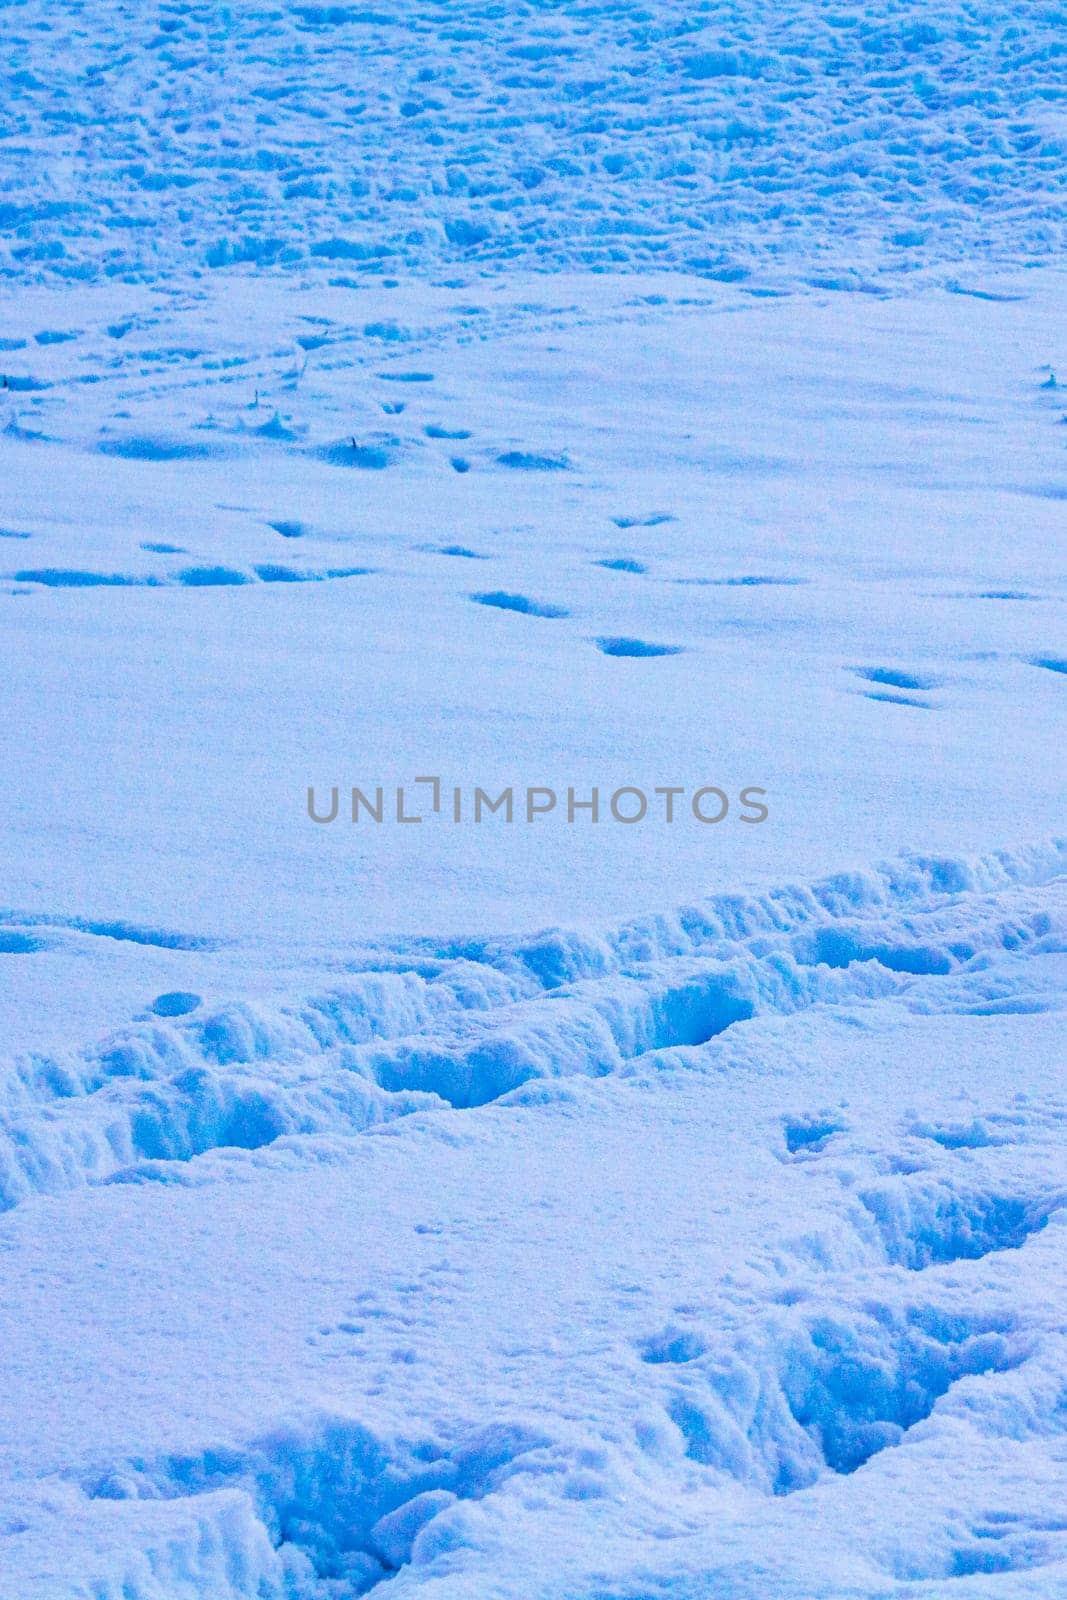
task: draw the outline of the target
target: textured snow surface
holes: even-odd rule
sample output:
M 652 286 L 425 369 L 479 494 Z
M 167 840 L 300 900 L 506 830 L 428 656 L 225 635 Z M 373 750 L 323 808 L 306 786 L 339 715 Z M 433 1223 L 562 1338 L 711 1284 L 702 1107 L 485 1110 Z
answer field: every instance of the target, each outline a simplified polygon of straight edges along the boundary
M 0 113 L 0 1600 L 817 1600 L 1067 1600 L 1067 817 L 1067 423 L 1066 12 L 1057 6 L 606 3 L 122 4 L 0 0 L 5 81 Z M 476 790 L 514 803 L 476 820 Z
M 1067 1220 L 1061 1009 L 1067 971 L 1066 845 L 982 860 L 917 861 L 752 898 L 728 897 L 588 943 L 563 939 L 381 969 L 279 1015 L 165 1023 L 112 1050 L 23 1078 L 16 1141 L 32 1158 L 3 1230 L 5 1271 L 0 1400 L 6 1555 L 20 1595 L 353 1597 L 384 1583 L 431 1596 L 941 1595 L 1054 1595 L 1065 1593 L 1063 1235 Z
M 515 262 L 538 268 L 667 266 L 729 277 L 760 269 L 884 275 L 967 258 L 1047 259 L 1063 251 L 1067 116 L 1063 6 L 927 0 L 920 9 L 882 0 L 856 8 L 790 0 L 769 4 L 629 0 L 472 3 L 406 0 L 375 4 L 102 3 L 98 0 L 9 0 L 3 9 L 5 52 L 11 63 L 3 107 L 0 219 L 7 237 L 0 261 L 15 278 L 163 275 L 242 262 L 291 266 L 319 259 L 347 275 L 377 268 Z

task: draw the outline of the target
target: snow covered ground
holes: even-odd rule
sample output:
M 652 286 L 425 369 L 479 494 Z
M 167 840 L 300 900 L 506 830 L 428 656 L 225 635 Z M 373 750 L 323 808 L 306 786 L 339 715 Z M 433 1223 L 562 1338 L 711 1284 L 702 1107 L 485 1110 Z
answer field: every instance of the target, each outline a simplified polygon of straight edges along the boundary
M 836 1600 L 1067 1597 L 1067 1125 L 1063 1079 L 1067 966 L 1066 288 L 1064 15 L 1053 6 L 779 7 L 668 4 L 129 5 L 26 0 L 0 9 L 9 70 L 0 145 L 0 1600 L 347 1600 L 372 1590 L 444 1600 Z

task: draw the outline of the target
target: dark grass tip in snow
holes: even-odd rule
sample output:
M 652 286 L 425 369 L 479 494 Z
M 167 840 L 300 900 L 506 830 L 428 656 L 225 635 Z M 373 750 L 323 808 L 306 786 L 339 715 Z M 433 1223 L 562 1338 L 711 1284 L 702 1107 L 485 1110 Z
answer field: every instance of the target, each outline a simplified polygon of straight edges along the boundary
M 646 573 L 648 569 L 644 563 L 632 558 L 621 557 L 617 558 L 607 558 L 599 560 L 595 564 L 607 570 L 640 575 Z
M 279 520 L 268 523 L 271 528 L 285 538 L 292 539 L 304 537 L 308 531 L 307 525 L 299 521 L 293 520 Z
M 567 617 L 570 613 L 564 608 L 556 605 L 536 601 L 526 596 L 502 591 L 473 593 L 470 598 L 478 604 L 492 608 L 500 609 L 537 617 L 554 619 Z
M 1033 657 L 1029 659 L 1031 665 L 1059 674 L 1067 674 L 1067 658 L 1046 656 L 1044 657 Z
M 596 643 L 601 652 L 607 656 L 641 658 L 678 655 L 684 650 L 684 646 L 660 644 L 630 637 L 619 636 L 599 637 Z
M 389 466 L 391 458 L 389 450 L 380 445 L 360 445 L 354 437 L 321 447 L 316 453 L 319 459 L 331 465 L 366 470 L 383 470 Z
M 34 936 L 15 930 L 0 929 L 0 954 L 25 954 L 32 953 L 42 948 L 42 941 Z

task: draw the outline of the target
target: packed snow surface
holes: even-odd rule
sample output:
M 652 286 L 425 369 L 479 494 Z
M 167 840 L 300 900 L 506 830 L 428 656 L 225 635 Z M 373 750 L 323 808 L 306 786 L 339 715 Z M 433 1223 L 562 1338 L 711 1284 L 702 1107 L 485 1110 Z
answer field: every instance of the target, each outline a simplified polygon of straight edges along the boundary
M 1067 876 L 1066 286 L 1067 14 L 1058 6 L 570 3 L 164 4 L 0 0 L 6 75 L 0 129 L 0 1600 L 791 1600 L 1067 1600 Z

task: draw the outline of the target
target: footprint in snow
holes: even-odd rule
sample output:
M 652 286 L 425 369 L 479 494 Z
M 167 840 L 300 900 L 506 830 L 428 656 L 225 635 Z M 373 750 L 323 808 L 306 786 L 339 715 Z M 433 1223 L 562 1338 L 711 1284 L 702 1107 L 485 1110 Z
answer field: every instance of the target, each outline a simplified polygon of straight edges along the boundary
M 536 601 L 524 595 L 497 591 L 471 594 L 470 599 L 483 606 L 515 612 L 525 615 L 554 619 L 568 617 L 569 613 L 565 608 L 555 605 Z
M 865 697 L 873 701 L 933 710 L 931 703 L 916 696 L 939 686 L 941 679 L 895 669 L 874 667 L 854 669 L 859 677 L 877 687 L 873 690 L 865 692 Z
M 157 1016 L 164 1018 L 172 1018 L 188 1015 L 201 1005 L 201 996 L 193 992 L 181 991 L 172 991 L 159 994 L 152 1003 L 150 1009 Z
M 513 470 L 532 472 L 549 472 L 569 470 L 569 463 L 565 458 L 516 450 L 502 453 L 497 458 L 499 464 Z
M 678 520 L 673 514 L 661 512 L 655 512 L 642 515 L 620 516 L 611 519 L 617 527 L 624 530 L 636 527 L 653 527 Z
M 743 575 L 723 577 L 683 577 L 672 580 L 679 585 L 705 587 L 751 588 L 758 587 L 793 587 L 805 585 L 808 581 L 806 578 L 759 575 Z
M 612 636 L 599 638 L 595 641 L 599 650 L 604 654 L 611 657 L 651 658 L 676 655 L 683 652 L 685 647 L 651 642 L 629 637 Z
M 861 678 L 874 684 L 912 691 L 928 691 L 938 686 L 941 680 L 927 675 L 921 675 L 898 669 L 873 667 L 854 669 Z
M 331 465 L 364 470 L 384 470 L 390 465 L 391 457 L 389 450 L 381 446 L 359 444 L 355 438 L 351 438 L 321 447 L 315 453 L 319 459 Z

